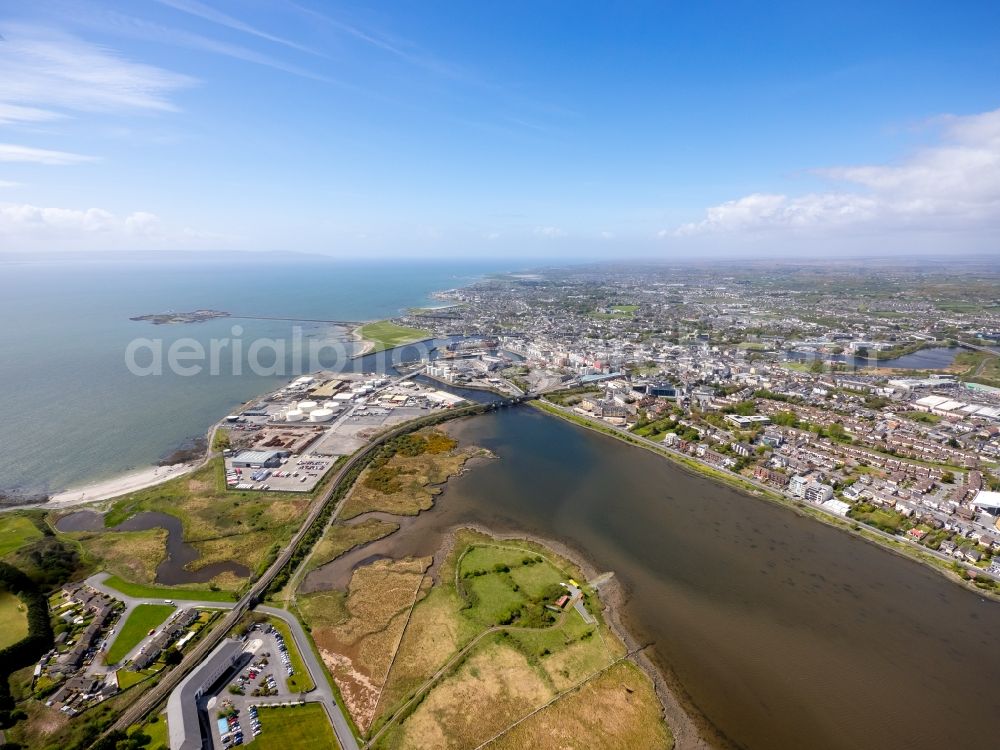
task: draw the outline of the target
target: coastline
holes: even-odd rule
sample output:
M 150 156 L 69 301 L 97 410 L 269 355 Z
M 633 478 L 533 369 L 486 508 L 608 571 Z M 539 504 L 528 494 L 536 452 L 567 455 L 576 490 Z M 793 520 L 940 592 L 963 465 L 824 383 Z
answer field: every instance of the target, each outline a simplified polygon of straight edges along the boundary
M 203 463 L 199 461 L 162 466 L 154 466 L 129 472 L 104 480 L 100 480 L 56 493 L 45 502 L 32 505 L 17 506 L 17 508 L 31 507 L 55 510 L 93 502 L 97 502 L 114 498 L 135 491 L 148 488 L 192 472 Z
M 731 477 L 693 457 L 678 455 L 581 415 L 569 414 L 562 408 L 545 401 L 531 401 L 531 406 L 546 414 L 650 452 L 670 461 L 680 468 L 704 478 L 722 483 L 755 499 L 778 505 L 801 516 L 807 517 L 922 566 L 966 590 L 993 601 L 1000 602 L 1000 591 L 979 588 L 970 580 L 961 576 L 944 560 L 932 555 L 930 551 L 912 547 L 904 541 L 849 519 L 835 516 L 804 503 L 797 503 L 766 488 L 759 487 L 744 478 L 735 475 Z
M 724 741 L 718 734 L 718 730 L 690 703 L 676 679 L 669 679 L 645 652 L 644 648 L 650 644 L 641 644 L 621 618 L 627 597 L 621 584 L 611 570 L 610 578 L 595 589 L 602 607 L 601 615 L 610 631 L 634 654 L 632 660 L 652 681 L 665 720 L 674 739 L 675 750 L 714 750 L 725 745 L 714 744 L 703 736 L 706 731 L 716 735 L 715 739 L 720 742 Z M 525 532 L 498 532 L 484 525 L 475 523 L 462 523 L 446 529 L 442 547 L 434 554 L 444 559 L 453 549 L 457 532 L 466 529 L 481 533 L 499 541 L 527 541 L 545 548 L 568 561 L 580 570 L 588 583 L 603 574 L 584 553 L 562 542 Z

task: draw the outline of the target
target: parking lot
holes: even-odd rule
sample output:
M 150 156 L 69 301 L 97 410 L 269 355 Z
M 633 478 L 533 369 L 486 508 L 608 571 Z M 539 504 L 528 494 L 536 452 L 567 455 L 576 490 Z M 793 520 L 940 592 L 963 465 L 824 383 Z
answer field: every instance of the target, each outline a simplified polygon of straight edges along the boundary
M 268 469 L 235 468 L 230 460 L 226 460 L 226 482 L 230 489 L 246 490 L 247 489 L 289 492 L 310 492 L 334 463 L 335 457 L 321 456 L 314 453 L 308 453 L 301 456 L 293 456 L 279 467 Z
M 250 743 L 261 731 L 257 713 L 257 706 L 299 702 L 298 696 L 292 697 L 287 688 L 287 678 L 294 674 L 283 637 L 266 624 L 253 626 L 247 634 L 247 648 L 252 654 L 252 658 L 225 686 L 220 694 L 208 702 L 208 711 L 212 733 L 212 747 L 218 750 Z

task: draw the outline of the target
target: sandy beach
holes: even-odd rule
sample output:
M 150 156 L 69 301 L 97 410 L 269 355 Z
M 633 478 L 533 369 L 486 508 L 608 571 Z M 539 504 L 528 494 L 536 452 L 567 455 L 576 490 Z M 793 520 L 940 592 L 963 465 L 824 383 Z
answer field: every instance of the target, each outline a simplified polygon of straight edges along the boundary
M 119 476 L 62 491 L 51 496 L 48 502 L 32 506 L 50 509 L 63 508 L 85 503 L 110 499 L 126 493 L 150 487 L 190 472 L 197 467 L 199 463 L 183 463 L 166 466 L 155 466 L 130 472 Z

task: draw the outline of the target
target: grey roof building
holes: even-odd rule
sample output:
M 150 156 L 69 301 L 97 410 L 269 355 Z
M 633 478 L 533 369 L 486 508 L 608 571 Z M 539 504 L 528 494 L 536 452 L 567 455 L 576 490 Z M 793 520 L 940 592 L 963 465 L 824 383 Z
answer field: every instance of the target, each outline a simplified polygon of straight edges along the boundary
M 199 716 L 198 700 L 237 662 L 243 650 L 243 643 L 237 640 L 227 639 L 222 642 L 203 662 L 176 687 L 170 695 L 167 704 L 169 743 L 171 750 L 201 750 L 203 746 Z

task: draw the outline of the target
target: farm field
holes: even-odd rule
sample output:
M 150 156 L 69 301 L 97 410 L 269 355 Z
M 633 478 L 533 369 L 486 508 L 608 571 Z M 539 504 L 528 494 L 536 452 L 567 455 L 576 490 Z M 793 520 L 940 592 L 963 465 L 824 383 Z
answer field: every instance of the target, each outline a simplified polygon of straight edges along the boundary
M 27 607 L 17 596 L 7 590 L 0 590 L 0 649 L 18 642 L 28 635 Z
M 0 557 L 4 557 L 35 540 L 42 538 L 43 534 L 37 527 L 30 518 L 11 513 L 0 516 Z

